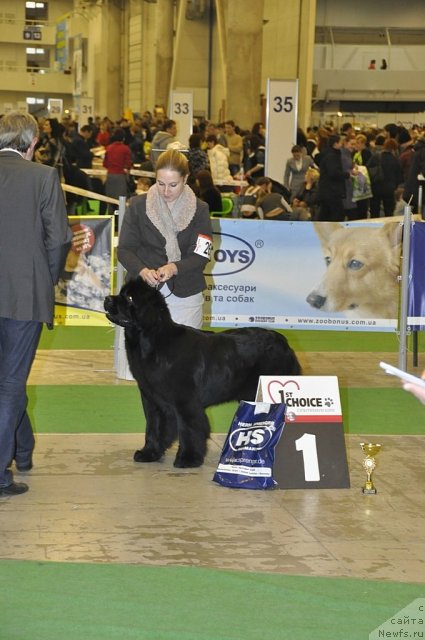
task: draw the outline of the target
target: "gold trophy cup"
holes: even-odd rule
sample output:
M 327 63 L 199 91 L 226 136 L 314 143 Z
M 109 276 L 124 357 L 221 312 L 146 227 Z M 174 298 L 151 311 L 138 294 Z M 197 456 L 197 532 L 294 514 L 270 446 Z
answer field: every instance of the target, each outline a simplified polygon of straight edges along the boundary
M 380 452 L 382 445 L 377 443 L 360 443 L 362 450 L 366 455 L 366 457 L 363 461 L 363 467 L 367 474 L 367 479 L 362 489 L 362 493 L 366 495 L 373 495 L 377 493 L 377 491 L 372 481 L 371 477 L 373 472 L 376 467 L 376 463 L 375 456 Z

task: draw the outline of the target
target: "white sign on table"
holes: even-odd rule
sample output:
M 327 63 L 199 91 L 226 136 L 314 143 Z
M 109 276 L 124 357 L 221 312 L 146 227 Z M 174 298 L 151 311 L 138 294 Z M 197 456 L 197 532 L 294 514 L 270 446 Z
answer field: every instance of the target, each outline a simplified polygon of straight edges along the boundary
M 338 381 L 336 376 L 261 376 L 258 385 L 256 401 L 277 403 L 282 402 L 286 404 L 286 415 L 283 433 L 275 451 L 275 461 L 273 469 L 273 476 L 280 489 L 311 488 L 348 488 L 350 484 L 344 436 Z
M 298 80 L 276 80 L 268 79 L 267 84 L 266 142 L 265 175 L 277 181 L 282 184 L 286 162 L 291 156 L 291 148 L 296 142 L 298 107 Z

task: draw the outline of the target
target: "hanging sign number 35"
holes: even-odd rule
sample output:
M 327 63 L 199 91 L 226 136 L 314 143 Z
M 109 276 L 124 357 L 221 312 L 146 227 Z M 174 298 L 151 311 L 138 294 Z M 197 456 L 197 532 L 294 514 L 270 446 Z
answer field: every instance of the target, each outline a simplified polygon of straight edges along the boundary
M 290 113 L 294 108 L 294 96 L 287 96 L 283 97 L 278 95 L 273 98 L 274 103 L 273 110 L 275 113 L 279 113 L 283 112 Z

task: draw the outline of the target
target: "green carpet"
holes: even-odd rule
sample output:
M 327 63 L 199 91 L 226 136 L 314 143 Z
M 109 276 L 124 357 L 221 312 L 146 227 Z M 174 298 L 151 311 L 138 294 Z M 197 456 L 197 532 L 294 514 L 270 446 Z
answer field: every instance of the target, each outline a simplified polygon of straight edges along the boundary
M 3 597 L 0 607 L 0 640 L 224 640 L 367 640 L 371 631 L 423 594 L 423 585 L 336 578 L 306 577 L 217 570 L 198 567 L 153 567 L 136 565 L 64 563 L 2 560 L 0 564 Z M 145 423 L 136 385 L 85 386 L 81 385 L 53 386 L 39 385 L 28 387 L 30 413 L 37 433 L 138 433 L 144 431 Z M 425 434 L 423 406 L 400 388 L 341 388 L 345 432 L 353 434 Z M 295 351 L 342 351 L 398 352 L 397 334 L 314 331 L 284 331 Z M 112 349 L 115 330 L 107 328 L 60 327 L 51 332 L 43 331 L 40 347 L 46 349 Z M 208 409 L 213 432 L 227 432 L 236 408 L 236 402 Z M 419 334 L 419 350 L 423 351 L 424 341 Z
M 150 567 L 130 565 L 100 565 L 10 561 L 1 561 L 0 568 L 3 584 L 1 610 L 0 638 L 13 640 L 208 640 L 366 640 L 371 631 L 417 598 L 423 596 L 422 585 L 335 578 L 309 578 L 271 574 L 248 573 L 189 567 Z
M 145 421 L 137 388 L 133 385 L 111 386 L 84 386 L 80 385 L 60 386 L 39 386 L 28 387 L 29 411 L 36 433 L 139 433 L 145 430 Z M 344 428 L 347 433 L 358 434 L 425 434 L 425 423 L 422 405 L 413 397 L 402 389 L 382 388 L 359 389 L 353 388 L 342 388 L 340 392 L 344 421 Z M 235 402 L 207 409 L 212 431 L 218 433 L 227 433 L 237 406 Z
M 368 351 L 377 352 L 381 351 L 398 352 L 399 346 L 398 336 L 395 332 L 385 333 L 376 332 L 322 331 L 311 331 L 285 330 L 281 332 L 287 336 L 292 347 L 297 351 Z M 40 348 L 45 349 L 106 349 L 113 348 L 115 331 L 113 327 L 63 327 L 59 326 L 52 331 L 43 328 L 40 344 Z M 423 351 L 425 347 L 425 339 L 424 332 L 419 332 L 419 350 Z M 410 335 L 407 348 L 412 349 L 412 338 Z
M 41 336 L 39 346 L 40 349 L 69 349 L 73 350 L 80 349 L 113 349 L 114 344 L 115 330 L 113 327 L 67 327 L 59 326 L 50 331 L 44 327 Z

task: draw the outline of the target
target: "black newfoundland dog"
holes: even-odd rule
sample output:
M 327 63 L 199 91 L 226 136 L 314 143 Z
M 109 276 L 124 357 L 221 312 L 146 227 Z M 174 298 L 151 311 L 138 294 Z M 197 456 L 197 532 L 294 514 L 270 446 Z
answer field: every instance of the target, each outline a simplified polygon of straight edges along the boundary
M 233 400 L 254 400 L 260 375 L 298 375 L 302 372 L 297 358 L 284 336 L 272 330 L 251 327 L 213 332 L 198 330 L 173 322 L 166 301 L 159 291 L 138 278 L 125 284 L 118 295 L 106 297 L 104 304 L 107 318 L 112 322 L 125 328 L 125 344 L 130 369 L 139 387 L 146 419 L 145 446 L 133 454 L 136 462 L 159 461 L 177 438 L 179 444 L 174 467 L 197 467 L 203 464 L 211 428 L 204 408 Z

